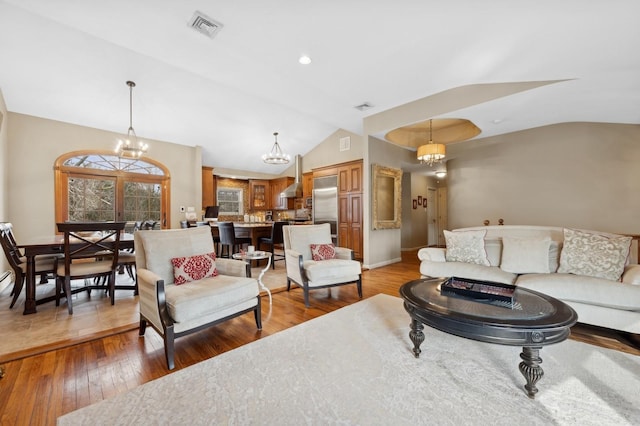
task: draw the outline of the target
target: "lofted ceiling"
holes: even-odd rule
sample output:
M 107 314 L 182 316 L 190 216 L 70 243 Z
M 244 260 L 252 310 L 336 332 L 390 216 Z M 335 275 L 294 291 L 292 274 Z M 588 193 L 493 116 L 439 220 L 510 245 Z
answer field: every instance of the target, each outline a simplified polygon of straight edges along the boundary
M 364 118 L 419 100 L 432 100 L 434 108 L 425 108 L 425 115 L 402 124 L 409 125 L 432 118 L 457 118 L 471 121 L 481 131 L 472 140 L 561 122 L 584 121 L 640 124 L 640 24 L 640 3 L 636 0 L 539 0 L 535 2 L 452 0 L 438 2 L 425 0 L 266 1 L 144 0 L 0 0 L 0 88 L 10 111 L 126 134 L 129 118 L 129 94 L 126 80 L 136 81 L 133 97 L 133 125 L 139 137 L 202 147 L 204 165 L 257 172 L 279 174 L 288 167 L 264 164 L 259 157 L 273 146 L 273 132 L 279 132 L 278 140 L 285 153 L 303 155 L 340 128 L 362 135 Z M 469 93 L 459 89 L 474 85 L 497 89 L 495 95 L 476 98 L 466 95 L 446 108 L 437 104 L 441 93 Z M 187 24 L 197 10 L 224 25 L 213 39 L 195 31 Z M 312 64 L 302 66 L 297 59 L 303 54 L 311 56 Z M 501 91 L 507 85 L 523 84 L 526 88 Z M 374 135 L 384 139 L 392 127 Z M 363 111 L 354 107 L 365 103 L 373 106 Z

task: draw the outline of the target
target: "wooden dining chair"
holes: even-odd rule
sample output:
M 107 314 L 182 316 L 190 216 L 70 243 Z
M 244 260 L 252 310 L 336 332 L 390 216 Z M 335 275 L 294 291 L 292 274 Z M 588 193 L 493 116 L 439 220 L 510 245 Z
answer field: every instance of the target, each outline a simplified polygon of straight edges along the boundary
M 119 248 L 121 233 L 124 229 L 126 222 L 66 222 L 57 224 L 58 231 L 64 233 L 64 259 L 58 263 L 56 270 L 56 306 L 59 306 L 60 297 L 63 292 L 67 300 L 69 314 L 73 314 L 72 299 L 72 294 L 97 288 L 105 289 L 104 285 L 100 284 L 100 279 L 96 282 L 86 279 L 107 277 L 106 287 L 111 299 L 111 304 L 115 304 L 116 273 L 118 266 Z M 77 289 L 71 290 L 71 280 L 85 279 L 85 285 Z
M 0 242 L 8 262 L 14 273 L 14 285 L 12 291 L 12 300 L 10 306 L 12 309 L 20 295 L 26 279 L 27 269 L 26 259 L 22 256 L 12 231 L 12 223 L 6 222 L 0 222 Z M 41 276 L 41 283 L 47 283 L 47 275 L 55 273 L 55 261 L 58 256 L 37 256 L 35 263 L 35 274 Z

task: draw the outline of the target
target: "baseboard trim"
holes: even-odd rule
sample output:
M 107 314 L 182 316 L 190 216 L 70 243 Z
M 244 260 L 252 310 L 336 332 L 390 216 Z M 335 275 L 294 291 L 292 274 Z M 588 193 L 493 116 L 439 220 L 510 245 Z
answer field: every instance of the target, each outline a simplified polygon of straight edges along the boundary
M 392 259 L 377 263 L 369 265 L 367 265 L 363 264 L 363 267 L 367 269 L 373 269 L 385 266 L 390 264 L 397 263 L 402 261 L 401 257 L 393 259 Z

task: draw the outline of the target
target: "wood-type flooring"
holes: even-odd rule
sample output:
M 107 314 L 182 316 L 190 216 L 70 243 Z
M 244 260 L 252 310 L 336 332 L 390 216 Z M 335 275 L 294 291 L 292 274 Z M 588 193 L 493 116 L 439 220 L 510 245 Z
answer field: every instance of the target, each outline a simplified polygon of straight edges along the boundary
M 45 352 L 2 364 L 4 376 L 0 381 L 0 425 L 54 425 L 58 416 L 129 390 L 149 381 L 171 373 L 166 368 L 162 338 L 148 326 L 145 337 L 139 337 L 136 329 L 107 336 L 98 336 L 95 340 Z M 176 371 L 204 360 L 359 301 L 355 284 L 332 289 L 311 291 L 310 308 L 305 307 L 302 292 L 299 288 L 273 294 L 273 307 L 269 307 L 268 298 L 263 297 L 263 331 L 257 331 L 252 313 L 248 314 L 195 334 L 178 339 L 176 345 Z M 419 266 L 415 251 L 404 252 L 402 262 L 363 272 L 363 297 L 367 298 L 379 293 L 397 296 L 399 287 L 407 281 L 419 278 Z M 640 355 L 640 351 L 616 334 L 579 325 L 573 328 L 571 339 Z M 410 321 L 407 317 L 407 333 Z M 2 327 L 12 326 L 6 323 Z

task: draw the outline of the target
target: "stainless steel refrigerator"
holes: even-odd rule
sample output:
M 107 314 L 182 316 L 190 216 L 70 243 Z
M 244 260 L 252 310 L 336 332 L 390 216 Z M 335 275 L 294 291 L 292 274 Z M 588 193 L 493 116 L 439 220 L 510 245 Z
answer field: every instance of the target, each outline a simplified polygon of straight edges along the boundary
M 314 224 L 329 223 L 331 227 L 331 236 L 334 244 L 338 244 L 337 238 L 338 220 L 338 197 L 337 176 L 328 176 L 326 177 L 314 178 L 313 184 L 312 201 L 312 216 Z

